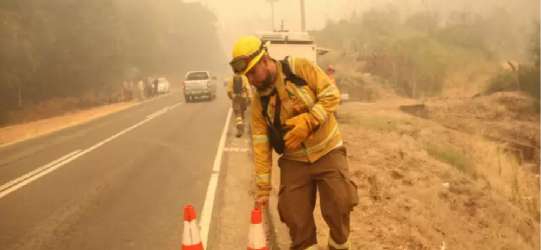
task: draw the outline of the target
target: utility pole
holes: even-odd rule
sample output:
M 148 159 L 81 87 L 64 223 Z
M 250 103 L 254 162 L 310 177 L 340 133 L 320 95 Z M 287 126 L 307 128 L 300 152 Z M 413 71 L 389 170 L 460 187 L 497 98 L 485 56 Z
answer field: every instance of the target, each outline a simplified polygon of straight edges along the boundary
M 279 1 L 277 0 L 267 0 L 268 4 L 269 2 L 271 6 L 271 14 L 272 26 L 272 30 L 275 31 L 275 27 L 274 14 L 274 3 Z
M 306 31 L 305 19 L 305 15 L 304 0 L 300 0 L 300 5 L 301 13 L 300 18 L 301 16 L 301 31 Z

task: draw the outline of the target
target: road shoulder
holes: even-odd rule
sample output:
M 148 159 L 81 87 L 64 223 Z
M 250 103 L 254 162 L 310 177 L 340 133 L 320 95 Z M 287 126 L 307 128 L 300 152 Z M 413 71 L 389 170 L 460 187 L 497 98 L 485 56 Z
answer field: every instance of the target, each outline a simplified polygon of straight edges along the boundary
M 223 184 L 219 185 L 221 192 L 219 204 L 219 214 L 215 223 L 216 229 L 215 239 L 214 244 L 208 249 L 219 250 L 244 249 L 247 245 L 247 239 L 250 222 L 251 210 L 253 207 L 253 162 L 252 145 L 249 132 L 244 135 L 240 139 L 235 137 L 236 131 L 234 122 L 232 122 L 228 129 L 227 138 L 224 150 L 224 162 L 223 169 L 224 173 Z M 249 119 L 246 124 L 250 124 Z
M 178 90 L 155 98 L 147 99 L 139 102 L 135 101 L 131 102 L 124 102 L 105 105 L 88 109 L 72 112 L 66 114 L 45 119 L 27 123 L 12 125 L 0 128 L 0 148 L 9 146 L 16 143 L 36 138 L 47 135 L 73 127 L 87 123 L 97 119 L 123 111 L 137 106 L 146 103 L 153 101 L 177 92 Z

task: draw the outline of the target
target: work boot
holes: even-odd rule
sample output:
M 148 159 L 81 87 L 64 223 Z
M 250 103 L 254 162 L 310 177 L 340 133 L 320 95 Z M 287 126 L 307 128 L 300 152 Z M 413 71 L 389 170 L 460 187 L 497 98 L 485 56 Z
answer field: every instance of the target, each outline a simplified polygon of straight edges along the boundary
M 243 135 L 244 131 L 244 124 L 237 124 L 237 133 L 236 137 L 239 138 Z

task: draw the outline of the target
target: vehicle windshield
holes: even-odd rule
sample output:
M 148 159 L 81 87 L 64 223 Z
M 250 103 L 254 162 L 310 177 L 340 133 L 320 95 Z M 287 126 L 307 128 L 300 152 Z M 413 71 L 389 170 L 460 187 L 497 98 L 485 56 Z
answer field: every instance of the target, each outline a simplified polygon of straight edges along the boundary
M 186 80 L 208 80 L 209 78 L 209 76 L 207 72 L 192 72 L 187 75 Z

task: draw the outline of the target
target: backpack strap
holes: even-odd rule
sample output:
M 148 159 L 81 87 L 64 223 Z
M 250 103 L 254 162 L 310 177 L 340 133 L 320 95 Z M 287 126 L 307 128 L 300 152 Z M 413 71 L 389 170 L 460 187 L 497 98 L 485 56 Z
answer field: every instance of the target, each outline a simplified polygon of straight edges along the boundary
M 265 96 L 260 96 L 260 99 L 262 107 L 262 115 L 266 118 L 268 126 L 273 126 L 276 128 L 280 128 L 281 126 L 280 116 L 281 110 L 281 101 L 276 89 L 276 87 L 269 95 Z M 268 115 L 268 106 L 270 101 L 270 97 L 276 95 L 275 112 L 275 117 L 274 122 L 271 122 L 270 118 Z
M 292 82 L 296 85 L 299 86 L 303 86 L 307 85 L 307 82 L 302 78 L 293 73 L 293 72 L 289 63 L 289 56 L 287 56 L 282 60 L 280 60 L 281 65 L 282 67 L 282 71 L 286 78 L 285 80 L 288 81 Z
M 268 131 L 269 141 L 271 145 L 275 152 L 281 155 L 285 149 L 285 140 L 284 142 L 281 126 L 280 112 L 281 110 L 281 101 L 276 89 L 271 92 L 271 94 L 267 96 L 260 96 L 260 100 L 262 105 L 262 115 L 266 118 Z M 272 95 L 276 95 L 275 111 L 275 115 L 274 122 L 271 122 L 267 112 L 268 110 L 268 106 L 270 99 Z

